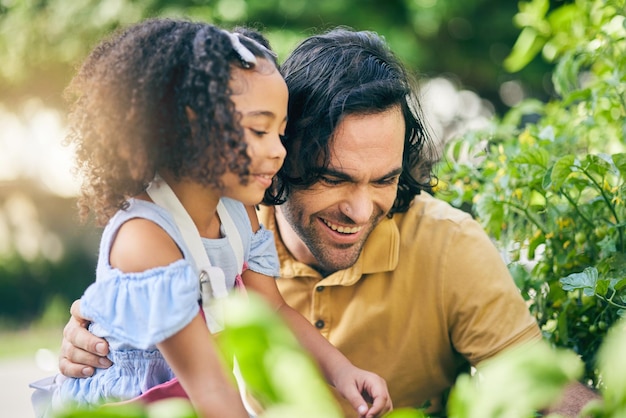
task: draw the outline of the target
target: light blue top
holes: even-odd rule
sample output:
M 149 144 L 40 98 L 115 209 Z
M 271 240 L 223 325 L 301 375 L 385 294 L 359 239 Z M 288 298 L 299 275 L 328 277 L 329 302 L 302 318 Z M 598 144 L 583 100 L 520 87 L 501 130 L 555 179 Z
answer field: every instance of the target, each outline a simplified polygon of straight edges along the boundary
M 127 210 L 118 211 L 105 227 L 101 240 L 95 283 L 88 287 L 81 299 L 81 314 L 93 321 L 89 329 L 96 335 L 104 338 L 109 342 L 110 352 L 109 357 L 114 364 L 109 369 L 98 369 L 91 378 L 67 379 L 53 397 L 53 406 L 59 406 L 67 402 L 77 402 L 84 405 L 95 405 L 104 402 L 134 398 L 154 386 L 172 379 L 174 375 L 155 345 L 180 331 L 198 314 L 199 285 L 197 272 L 191 255 L 173 219 L 166 210 L 150 202 L 132 199 Z M 110 266 L 109 257 L 111 245 L 121 225 L 132 218 L 144 218 L 152 221 L 164 229 L 173 239 L 181 250 L 185 258 L 164 267 L 155 268 L 139 273 L 125 273 Z M 244 261 L 250 270 L 278 278 L 279 266 L 272 233 L 263 227 L 253 235 L 250 222 L 244 206 L 239 201 L 222 199 L 240 234 L 244 252 Z M 226 237 L 218 239 L 202 239 L 212 265 L 222 268 L 225 274 L 227 287 L 232 290 L 238 271 L 235 255 Z

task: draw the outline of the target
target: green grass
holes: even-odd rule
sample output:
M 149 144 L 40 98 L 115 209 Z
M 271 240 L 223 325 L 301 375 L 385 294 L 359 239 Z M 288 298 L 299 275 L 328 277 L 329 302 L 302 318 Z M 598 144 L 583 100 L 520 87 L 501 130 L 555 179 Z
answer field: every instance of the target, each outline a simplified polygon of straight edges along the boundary
M 43 327 L 41 326 L 33 326 L 27 329 L 13 330 L 0 330 L 0 341 L 3 341 L 0 345 L 0 360 L 21 357 L 26 357 L 34 355 L 39 348 L 45 348 L 50 350 L 54 353 L 59 353 L 61 345 L 63 326 L 56 326 Z
M 59 353 L 61 345 L 63 328 L 68 319 L 69 303 L 60 297 L 55 297 L 46 306 L 42 315 L 37 320 L 30 324 L 19 324 L 14 320 L 7 318 L 0 319 L 0 360 L 21 357 L 33 356 L 40 348 L 50 349 L 53 353 Z

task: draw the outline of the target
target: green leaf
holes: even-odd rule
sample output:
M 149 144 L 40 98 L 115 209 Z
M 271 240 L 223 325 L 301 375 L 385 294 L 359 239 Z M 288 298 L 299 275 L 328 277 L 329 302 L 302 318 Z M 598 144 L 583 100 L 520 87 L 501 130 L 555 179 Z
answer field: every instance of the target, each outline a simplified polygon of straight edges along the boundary
M 549 166 L 544 174 L 542 181 L 542 188 L 545 190 L 549 190 L 552 186 L 552 182 L 551 178 L 553 169 L 553 166 Z
M 548 39 L 539 34 L 536 29 L 529 27 L 525 27 L 520 34 L 516 41 L 510 54 L 503 60 L 503 65 L 506 70 L 513 73 L 521 70 L 539 53 Z
M 225 317 L 225 328 L 220 334 L 218 344 L 226 359 L 236 358 L 241 374 L 246 382 L 246 388 L 265 409 L 264 416 L 271 417 L 297 416 L 305 418 L 322 417 L 340 418 L 341 414 L 340 410 L 318 368 L 308 353 L 301 346 L 283 320 L 261 297 L 250 292 L 247 298 L 237 295 L 232 295 L 224 301 Z
M 613 282 L 613 280 L 611 283 L 611 288 L 615 290 L 616 291 L 618 291 L 625 287 L 626 287 L 626 278 Z
M 545 408 L 560 396 L 565 385 L 579 377 L 582 372 L 582 363 L 574 352 L 554 349 L 545 341 L 541 340 L 533 343 L 522 344 L 504 351 L 481 363 L 475 376 L 471 378 L 466 375 L 461 375 L 451 393 L 449 404 L 449 416 L 457 418 L 494 417 L 531 417 L 534 411 Z
M 562 285 L 563 290 L 570 291 L 581 289 L 586 296 L 593 296 L 595 293 L 596 284 L 598 280 L 598 272 L 596 268 L 592 267 L 584 268 L 584 271 L 580 273 L 574 273 L 560 279 L 559 281 Z
M 181 398 L 168 398 L 151 403 L 146 406 L 146 410 L 149 418 L 196 418 L 197 416 L 189 400 Z
M 518 5 L 520 12 L 515 15 L 514 19 L 515 23 L 521 27 L 528 26 L 538 27 L 544 24 L 544 18 L 545 18 L 550 6 L 550 2 L 547 0 L 533 0 L 521 2 Z
M 555 89 L 560 96 L 567 96 L 572 91 L 576 91 L 578 87 L 580 70 L 583 63 L 584 62 L 573 54 L 575 53 L 571 51 L 564 54 L 563 58 L 559 61 L 553 74 L 552 79 Z
M 623 179 L 626 179 L 626 153 L 616 153 L 618 154 L 613 154 L 612 157 L 613 162 L 618 170 Z
M 535 252 L 538 246 L 541 244 L 545 243 L 545 235 L 542 233 L 536 237 L 534 237 L 530 240 L 528 248 L 528 258 L 531 260 L 535 258 Z
M 476 212 L 484 228 L 493 236 L 497 239 L 500 238 L 504 216 L 504 210 L 502 202 L 496 201 L 492 196 L 485 196 L 476 203 Z
M 512 163 L 521 164 L 527 164 L 539 166 L 543 168 L 547 167 L 550 156 L 547 150 L 543 148 L 530 148 L 532 149 L 525 150 L 511 160 Z
M 586 169 L 591 172 L 595 173 L 603 177 L 611 170 L 613 163 L 611 159 L 607 156 L 603 154 L 594 155 L 589 153 L 584 160 L 587 166 Z
M 559 190 L 572 172 L 572 168 L 575 163 L 575 155 L 567 155 L 562 157 L 553 165 L 550 178 L 551 182 L 551 187 L 555 190 Z
M 555 138 L 555 129 L 553 125 L 549 125 L 545 127 L 539 132 L 538 137 L 541 139 L 547 140 L 551 142 L 554 142 Z M 543 148 L 541 149 L 545 151 Z
M 601 296 L 605 296 L 610 286 L 610 280 L 606 279 L 599 279 L 601 280 L 597 280 L 596 285 L 594 292 L 594 294 L 597 294 Z
M 615 324 L 609 331 L 598 353 L 598 366 L 601 370 L 603 381 L 603 398 L 605 405 L 607 411 L 622 409 L 626 406 L 626 378 L 626 356 L 623 355 L 626 344 L 626 323 L 623 318 Z M 618 417 L 622 415 L 605 415 Z
M 429 418 L 423 411 L 411 408 L 399 408 L 391 411 L 384 415 L 383 418 Z

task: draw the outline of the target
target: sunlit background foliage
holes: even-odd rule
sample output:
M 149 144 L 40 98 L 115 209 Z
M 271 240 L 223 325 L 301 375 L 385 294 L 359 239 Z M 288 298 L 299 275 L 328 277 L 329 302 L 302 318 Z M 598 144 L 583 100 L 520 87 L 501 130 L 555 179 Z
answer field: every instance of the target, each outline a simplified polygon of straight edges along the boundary
M 440 139 L 472 126 L 483 126 L 494 112 L 501 112 L 524 97 L 547 98 L 552 90 L 548 78 L 550 64 L 536 59 L 524 73 L 513 74 L 504 70 L 502 63 L 515 41 L 518 31 L 511 22 L 518 7 L 514 3 L 495 0 L 322 0 L 313 2 L 301 0 L 232 0 L 210 1 L 188 0 L 93 0 L 77 1 L 55 0 L 0 0 L 0 179 L 0 296 L 0 318 L 11 323 L 26 324 L 42 313 L 47 303 L 57 296 L 68 302 L 77 297 L 93 278 L 93 264 L 98 233 L 78 224 L 72 200 L 76 190 L 76 179 L 70 175 L 71 151 L 62 147 L 65 106 L 62 94 L 76 67 L 100 38 L 118 28 L 148 17 L 173 16 L 204 20 L 228 27 L 239 25 L 252 26 L 265 31 L 282 60 L 303 37 L 340 25 L 362 30 L 375 30 L 385 37 L 400 57 L 421 79 L 431 127 Z
M 61 151 L 65 108 L 61 95 L 76 66 L 98 39 L 115 29 L 151 16 L 173 16 L 200 19 L 224 26 L 249 25 L 265 32 L 282 60 L 303 37 L 340 25 L 379 32 L 421 81 L 423 104 L 431 129 L 442 149 L 442 162 L 437 168 L 436 195 L 475 215 L 500 249 L 548 344 L 574 351 L 583 361 L 582 382 L 606 391 L 608 365 L 598 368 L 597 355 L 609 328 L 626 312 L 626 211 L 624 207 L 626 164 L 626 47 L 625 0 L 535 0 L 516 2 L 493 0 L 306 0 L 130 1 L 0 0 L 0 260 L 0 320 L 7 326 L 25 326 L 40 317 L 51 306 L 67 306 L 93 279 L 98 230 L 77 223 L 73 204 L 75 189 L 68 173 L 71 165 L 68 150 Z

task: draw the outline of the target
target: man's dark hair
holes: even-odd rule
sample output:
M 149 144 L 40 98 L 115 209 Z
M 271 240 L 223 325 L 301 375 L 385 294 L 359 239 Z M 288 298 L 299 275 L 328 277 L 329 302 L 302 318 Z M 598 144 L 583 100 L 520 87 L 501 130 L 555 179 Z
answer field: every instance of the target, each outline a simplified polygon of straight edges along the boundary
M 406 124 L 406 131 L 402 167 L 397 196 L 389 215 L 407 210 L 413 198 L 423 190 L 430 191 L 431 171 L 434 162 L 431 156 L 423 154 L 430 151 L 430 140 L 424 125 L 415 91 L 415 83 L 382 38 L 374 32 L 362 31 L 356 32 L 342 27 L 326 33 L 308 38 L 297 47 L 282 65 L 281 70 L 289 90 L 288 120 L 284 144 L 287 150 L 287 158 L 272 187 L 266 194 L 265 202 L 275 204 L 284 202 L 292 189 L 306 188 L 318 181 L 321 172 L 328 166 L 330 158 L 329 144 L 335 129 L 347 115 L 379 114 L 399 104 Z

